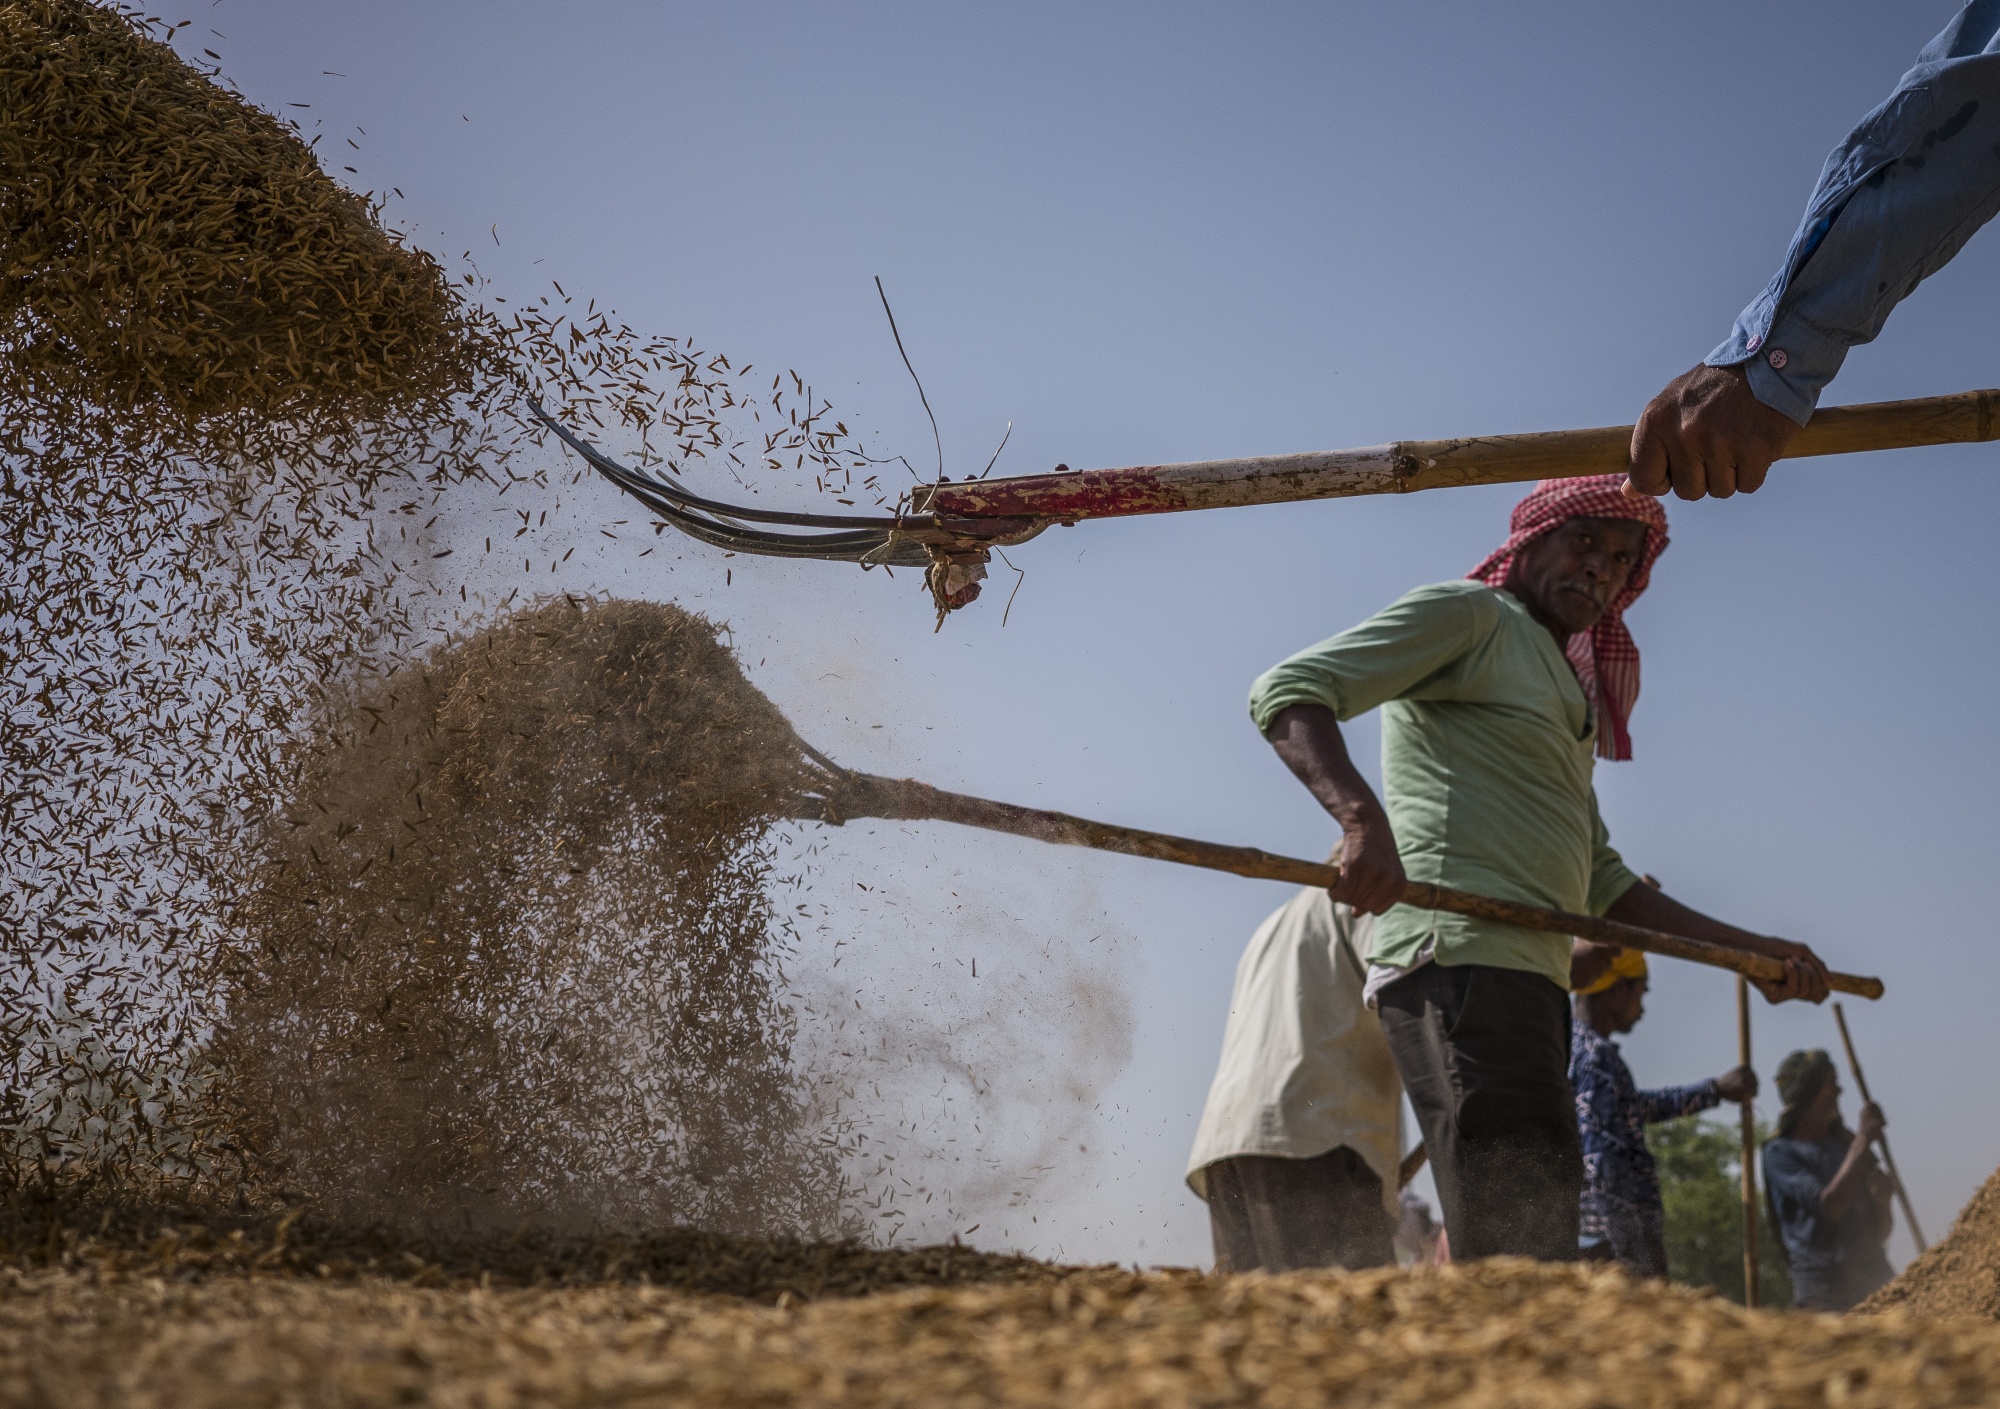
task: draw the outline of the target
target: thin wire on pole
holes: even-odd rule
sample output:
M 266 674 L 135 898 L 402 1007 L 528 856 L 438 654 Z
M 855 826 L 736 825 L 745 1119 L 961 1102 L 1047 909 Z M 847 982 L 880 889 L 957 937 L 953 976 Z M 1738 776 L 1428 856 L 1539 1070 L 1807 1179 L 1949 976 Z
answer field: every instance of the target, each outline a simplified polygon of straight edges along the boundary
M 936 419 L 920 381 L 903 343 L 880 277 L 875 275 L 874 281 L 900 355 L 915 384 L 933 431 L 937 454 L 939 479 L 943 480 L 944 464 L 942 455 L 941 438 Z

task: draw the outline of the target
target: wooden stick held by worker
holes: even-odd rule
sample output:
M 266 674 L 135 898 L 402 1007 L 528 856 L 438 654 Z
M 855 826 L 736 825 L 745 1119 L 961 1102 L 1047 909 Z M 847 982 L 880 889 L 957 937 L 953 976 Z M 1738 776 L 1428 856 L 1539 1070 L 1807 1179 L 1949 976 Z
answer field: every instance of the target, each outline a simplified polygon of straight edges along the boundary
M 824 794 L 800 810 L 799 816 L 835 824 L 862 816 L 898 820 L 942 820 L 1058 844 L 1074 845 L 1263 879 L 1327 888 L 1339 882 L 1341 872 L 1335 865 L 1272 854 L 1259 849 L 1206 842 L 942 790 L 918 781 L 840 771 L 826 780 Z M 1772 981 L 1783 977 L 1784 964 L 1770 957 L 1612 920 L 1488 897 L 1426 882 L 1407 882 L 1399 899 L 1419 909 L 1445 911 L 1728 969 L 1756 980 Z M 1873 999 L 1884 993 L 1880 979 L 1836 972 L 1831 975 L 1833 990 Z
M 1756 1132 L 1753 1100 L 1745 1099 L 1741 1107 L 1741 1176 L 1743 1265 L 1746 1306 L 1754 1308 L 1760 1304 L 1759 1218 L 1756 1177 Z M 1739 1066 L 1752 1069 L 1751 1015 L 1748 979 L 1739 973 L 1735 983 Z
M 1927 1243 L 1887 1142 L 1885 1132 L 1876 1141 L 1919 1253 L 1927 1249 Z M 1848 1064 L 1863 1102 L 1873 1102 L 1848 1029 L 1841 1004 L 1836 1001 L 1833 1006 Z

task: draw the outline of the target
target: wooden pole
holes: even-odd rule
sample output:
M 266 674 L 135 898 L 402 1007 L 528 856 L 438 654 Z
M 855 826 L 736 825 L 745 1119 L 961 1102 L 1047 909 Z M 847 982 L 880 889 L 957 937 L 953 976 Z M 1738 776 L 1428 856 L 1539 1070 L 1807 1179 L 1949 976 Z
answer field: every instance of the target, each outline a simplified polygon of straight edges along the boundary
M 1134 515 L 1625 472 L 1633 427 L 1614 427 L 1392 443 L 1346 450 L 1081 471 L 1063 469 L 1047 474 L 923 485 L 913 490 L 916 513 L 938 516 L 942 528 L 955 520 L 1012 517 L 1072 522 L 1086 518 Z M 1946 443 L 1988 441 L 2000 436 L 2000 391 L 1981 390 L 1905 401 L 1821 408 L 1792 442 L 1787 459 Z
M 1885 1132 L 1876 1140 L 1920 1255 L 1928 1245 L 1889 1148 Z M 1833 1006 L 1849 1067 L 1862 1101 L 1872 1103 L 1867 1084 L 1852 1043 L 1841 1004 L 1836 1001 Z
M 1338 882 L 1339 870 L 1331 865 L 1278 856 L 1257 849 L 1204 842 L 944 791 L 914 780 L 899 780 L 843 771 L 826 779 L 824 795 L 799 815 L 836 824 L 852 817 L 949 821 L 1058 844 L 1076 845 L 1258 878 L 1326 888 Z M 1400 900 L 1418 909 L 1449 911 L 1534 930 L 1552 932 L 1729 969 L 1755 979 L 1782 980 L 1785 966 L 1779 959 L 1601 918 L 1487 897 L 1429 883 L 1407 881 Z M 1884 992 L 1880 979 L 1835 972 L 1829 976 L 1834 990 L 1874 999 Z
M 1753 1102 L 1747 1097 L 1741 1104 L 1741 1183 L 1745 1306 L 1754 1308 L 1760 1304 L 1759 1220 L 1756 1181 L 1756 1138 Z M 1736 995 L 1739 1065 L 1747 1069 L 1752 1066 L 1751 1011 L 1748 979 L 1739 972 L 1735 983 Z

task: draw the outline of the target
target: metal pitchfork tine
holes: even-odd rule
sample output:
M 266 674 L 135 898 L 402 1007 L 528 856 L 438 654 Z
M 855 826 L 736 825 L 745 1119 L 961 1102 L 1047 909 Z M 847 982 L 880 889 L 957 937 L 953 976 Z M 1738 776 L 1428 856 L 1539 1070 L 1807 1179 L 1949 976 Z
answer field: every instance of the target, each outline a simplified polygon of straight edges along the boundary
M 899 511 L 894 516 L 828 515 L 758 509 L 729 504 L 696 495 L 669 474 L 626 467 L 565 427 L 533 397 L 525 402 L 535 418 L 587 461 L 599 474 L 680 531 L 700 541 L 731 551 L 765 556 L 853 562 L 863 566 L 924 568 L 941 624 L 947 613 L 977 598 L 990 547 L 1022 543 L 1045 529 L 1050 520 L 1000 515 L 961 519 Z M 753 524 L 836 530 L 822 533 L 785 533 L 757 527 Z

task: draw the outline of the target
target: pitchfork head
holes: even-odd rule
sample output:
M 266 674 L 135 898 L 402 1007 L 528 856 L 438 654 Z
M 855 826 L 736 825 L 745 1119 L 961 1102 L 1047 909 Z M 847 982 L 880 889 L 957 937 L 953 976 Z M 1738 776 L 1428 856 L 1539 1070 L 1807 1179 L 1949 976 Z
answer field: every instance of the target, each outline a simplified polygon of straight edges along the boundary
M 532 397 L 526 402 L 533 416 L 604 477 L 676 529 L 700 541 L 735 552 L 766 556 L 855 562 L 866 568 L 922 567 L 941 624 L 946 614 L 977 599 L 992 547 L 1025 542 L 1046 527 L 1049 520 L 1024 518 L 959 518 L 907 511 L 900 503 L 894 516 L 834 515 L 786 512 L 731 505 L 696 495 L 670 473 L 626 467 L 562 425 Z M 825 530 L 821 532 L 783 532 L 758 525 Z

